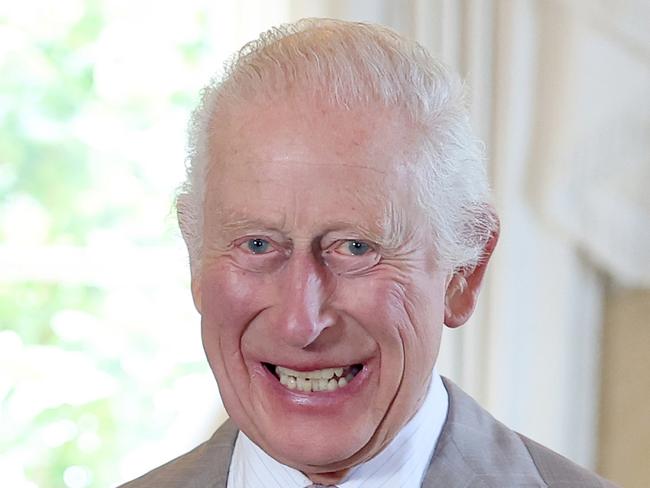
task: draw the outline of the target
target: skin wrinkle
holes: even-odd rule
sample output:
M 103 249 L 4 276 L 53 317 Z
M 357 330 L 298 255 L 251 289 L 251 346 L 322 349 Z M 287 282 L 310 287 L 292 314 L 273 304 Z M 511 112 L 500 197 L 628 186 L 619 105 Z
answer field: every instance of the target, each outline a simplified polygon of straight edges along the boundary
M 457 80 L 419 47 L 382 28 L 319 19 L 264 34 L 262 39 L 248 45 L 228 69 L 224 80 L 207 87 L 191 123 L 187 182 L 178 195 L 179 222 L 190 253 L 193 299 L 201 315 L 202 341 L 226 408 L 238 427 L 272 457 L 305 473 L 314 482 L 327 484 L 339 482 L 350 468 L 376 455 L 416 411 L 423 399 L 437 355 L 443 322 L 459 325 L 470 315 L 487 259 L 472 267 L 484 241 L 495 240 L 499 230 L 479 212 L 489 196 L 480 152 L 473 141 Z M 360 362 L 372 368 L 366 384 L 332 411 L 311 409 L 306 395 L 298 409 L 271 387 L 260 361 L 283 365 L 328 366 Z M 358 259 L 338 254 L 337 240 L 364 240 L 377 252 Z M 270 239 L 273 251 L 266 255 L 252 255 L 245 242 L 250 237 Z M 452 280 L 454 268 L 465 270 L 468 288 L 458 288 L 459 279 Z
M 360 457 L 360 462 L 364 462 L 372 457 L 371 453 L 381 451 L 393 438 L 389 437 L 385 431 L 376 431 L 374 435 L 368 441 L 359 451 Z M 389 404 L 388 408 L 383 412 L 377 408 L 379 414 L 383 414 L 381 422 L 383 422 L 389 414 L 396 400 L 401 387 L 404 381 L 404 374 L 403 372 L 394 395 Z M 406 352 L 403 347 L 404 341 L 402 336 L 402 352 L 401 357 L 403 362 L 402 367 L 402 371 L 405 371 Z M 416 409 L 409 418 L 405 419 L 400 428 L 400 429 L 415 415 Z M 331 478 L 337 482 L 340 478 L 340 473 Z M 418 406 L 420 405 L 424 396 L 422 396 L 418 402 Z M 398 324 L 398 329 L 402 329 Z M 347 473 L 348 469 L 343 472 Z
M 384 228 L 381 238 L 377 237 L 370 229 L 362 229 L 362 237 L 365 233 L 371 242 L 375 242 L 380 245 L 388 252 L 397 248 L 401 242 L 405 239 L 403 226 L 401 220 L 398 221 L 395 217 L 396 212 L 393 203 L 389 201 L 387 205 L 388 209 L 385 216 L 386 222 L 382 223 Z M 362 169 L 378 173 L 386 178 L 390 177 L 384 168 L 377 168 L 370 165 L 355 163 L 346 164 L 345 162 L 337 161 L 337 165 L 342 169 L 349 168 Z M 373 138 L 372 123 L 370 127 L 356 132 L 352 145 L 359 146 Z M 270 163 L 268 162 L 247 156 L 243 163 L 257 166 Z M 320 164 L 318 163 L 313 163 L 308 160 L 294 160 L 290 164 L 303 165 Z M 208 174 L 212 175 L 218 164 L 211 164 L 208 170 Z M 364 192 L 359 192 L 358 197 L 361 200 L 363 193 L 372 193 L 371 189 L 363 188 Z M 238 131 L 246 129 L 246 122 L 241 122 L 237 129 Z M 331 111 L 331 107 L 323 108 L 321 113 L 327 113 Z M 410 158 L 404 157 L 402 158 L 395 158 L 399 161 L 408 161 Z M 233 155 L 239 155 L 239 150 L 234 150 Z M 400 162 L 399 167 L 407 168 L 404 164 Z M 234 184 L 238 181 L 237 177 L 232 178 Z M 337 150 L 337 154 L 343 154 L 345 151 Z M 210 247 L 210 244 L 203 243 L 204 247 Z M 403 150 L 401 155 L 405 156 L 407 151 Z M 218 214 L 224 211 L 220 209 L 217 209 Z M 225 219 L 231 221 L 236 220 L 235 218 Z M 297 208 L 297 202 L 294 202 L 294 208 Z M 204 227 L 210 224 L 205 222 Z M 289 157 L 285 156 L 287 163 Z M 278 226 L 281 228 L 285 226 Z
M 387 256 L 394 257 L 399 257 L 399 248 L 405 246 L 407 242 L 413 238 L 413 227 L 408 231 L 408 226 L 404 225 L 405 220 L 404 213 L 399 211 L 393 201 L 389 200 L 386 204 L 386 209 L 383 217 L 374 222 L 377 230 L 373 230 L 370 226 L 362 224 L 352 224 L 343 221 L 333 222 L 328 225 L 328 232 L 337 232 L 339 227 L 341 233 L 345 233 L 344 228 L 352 228 L 353 232 L 351 235 L 378 245 Z M 233 243 L 226 244 L 223 240 L 235 239 L 233 237 L 243 233 L 265 235 L 264 228 L 275 233 L 287 234 L 289 230 L 286 221 L 286 215 L 282 213 L 279 220 L 269 226 L 266 222 L 249 218 L 239 210 L 219 208 L 215 210 L 217 223 L 205 223 L 222 228 L 214 232 L 219 236 L 219 240 L 207 240 L 203 245 L 209 250 L 222 251 Z M 294 209 L 298 205 L 296 193 L 294 195 Z M 369 166 L 360 166 L 366 170 Z M 386 175 L 385 170 L 379 173 Z M 355 230 L 358 235 L 353 235 Z M 213 232 L 206 232 L 207 235 Z
M 225 356 L 226 356 L 223 352 L 224 350 L 223 339 L 222 336 L 219 340 L 219 348 L 220 354 L 215 356 L 209 354 L 206 348 L 204 339 L 204 348 L 208 362 L 212 369 L 214 369 L 213 361 L 220 363 L 219 366 L 222 371 L 224 371 L 228 382 L 233 382 L 233 379 L 230 373 L 229 369 L 224 367 L 225 361 Z M 234 357 L 233 360 L 238 364 L 244 361 L 240 354 L 241 348 L 239 350 L 232 353 Z M 237 399 L 238 404 L 237 407 L 242 408 L 241 402 Z M 202 328 L 202 334 L 204 331 Z
M 397 398 L 398 393 L 404 381 L 405 376 L 404 373 L 406 369 L 404 364 L 407 359 L 407 355 L 404 346 L 408 339 L 404 336 L 406 328 L 404 324 L 399 322 L 395 324 L 402 340 L 400 345 L 401 349 L 401 356 L 403 363 L 401 368 L 403 372 L 398 385 L 387 409 L 384 411 L 377 409 L 382 416 L 382 422 L 389 414 Z M 392 438 L 382 431 L 378 431 L 359 451 L 359 459 L 361 463 L 373 456 L 365 454 L 378 450 L 381 451 Z M 394 288 L 389 292 L 389 296 L 393 297 L 396 303 L 406 300 L 407 301 L 405 309 L 409 322 L 413 322 L 412 314 L 409 310 L 408 305 L 408 297 L 404 288 L 406 285 L 403 275 L 401 280 L 397 279 L 392 283 L 400 289 L 399 294 Z M 415 413 L 416 409 L 411 416 L 405 419 L 399 428 L 403 427 Z M 417 405 L 420 405 L 424 397 L 424 392 L 418 400 Z M 430 381 L 430 374 L 424 383 L 428 385 Z M 398 274 L 402 274 L 400 270 L 396 268 L 395 270 Z
M 227 410 L 242 431 L 278 461 L 305 472 L 313 482 L 337 483 L 351 468 L 376 455 L 414 415 L 421 402 L 436 357 L 445 310 L 445 292 L 450 270 L 440 268 L 425 217 L 413 194 L 414 173 L 401 163 L 401 146 L 409 137 L 407 128 L 379 110 L 372 112 L 330 111 L 324 116 L 308 105 L 297 107 L 285 103 L 264 108 L 243 107 L 238 116 L 244 131 L 227 125 L 220 130 L 224 143 L 214 142 L 224 162 L 206 184 L 205 225 L 202 272 L 192 286 L 202 317 L 202 339 Z M 313 409 L 305 396 L 289 401 L 272 387 L 261 362 L 291 367 L 295 361 L 315 368 L 360 363 L 371 367 L 366 385 L 331 412 Z M 338 245 L 351 239 L 366 241 L 372 248 L 362 256 L 340 253 Z M 245 244 L 249 238 L 268 238 L 271 247 L 254 255 Z M 372 126 L 374 136 L 360 145 L 355 128 Z
M 211 165 L 211 145 L 217 132 L 214 124 L 227 110 L 247 104 L 262 105 L 273 99 L 282 102 L 292 98 L 320 102 L 320 108 L 329 106 L 365 109 L 380 106 L 398 111 L 409 124 L 409 135 L 419 134 L 436 151 L 422 150 L 437 161 L 425 164 L 432 170 L 449 168 L 462 161 L 462 182 L 451 172 L 448 179 L 429 178 L 422 184 L 423 200 L 430 203 L 428 211 L 437 216 L 433 209 L 440 208 L 443 215 L 432 220 L 432 230 L 440 234 L 441 259 L 459 268 L 472 263 L 480 250 L 481 243 L 469 236 L 462 236 L 454 222 L 470 218 L 466 222 L 485 219 L 483 215 L 461 216 L 462 210 L 477 202 L 487 202 L 488 194 L 480 145 L 472 135 L 464 102 L 462 82 L 416 43 L 409 41 L 382 27 L 347 23 L 330 19 L 304 19 L 296 24 L 281 26 L 262 34 L 259 39 L 248 44 L 227 64 L 225 77 L 216 78 L 206 87 L 191 124 L 187 183 L 179 193 L 180 217 L 191 255 L 192 273 L 197 274 L 200 267 L 201 227 L 200 209 L 204 194 L 203 167 Z
M 326 230 L 320 238 L 321 242 L 327 240 L 329 235 L 340 235 L 340 238 L 356 238 L 376 244 L 389 257 L 395 258 L 404 253 L 403 249 L 407 243 L 407 239 L 412 239 L 412 235 L 407 235 L 402 220 L 396 220 L 396 212 L 386 209 L 384 219 L 378 219 L 382 226 L 376 230 L 371 229 L 370 226 L 342 221 L 337 221 L 325 224 Z M 210 235 L 217 234 L 217 238 L 208 240 L 204 244 L 207 250 L 222 251 L 233 247 L 233 242 L 237 236 L 247 235 L 251 236 L 282 235 L 284 242 L 291 242 L 286 236 L 290 231 L 284 222 L 273 223 L 270 225 L 261 220 L 247 218 L 235 210 L 221 210 L 219 214 L 219 223 L 212 223 Z M 391 201 L 386 207 L 391 208 L 394 207 Z M 329 247 L 325 245 L 322 249 Z

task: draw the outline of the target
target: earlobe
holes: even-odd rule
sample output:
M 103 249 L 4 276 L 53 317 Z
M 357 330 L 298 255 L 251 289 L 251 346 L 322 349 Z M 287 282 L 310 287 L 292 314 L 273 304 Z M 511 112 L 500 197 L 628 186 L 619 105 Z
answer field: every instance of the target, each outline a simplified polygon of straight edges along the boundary
M 460 326 L 467 322 L 475 309 L 483 279 L 487 268 L 487 265 L 497 243 L 499 234 L 498 224 L 496 230 L 491 234 L 489 239 L 485 246 L 483 253 L 480 260 L 476 266 L 470 269 L 462 269 L 454 273 L 447 287 L 445 299 L 445 325 L 451 328 L 455 328 Z
M 201 314 L 201 293 L 200 280 L 196 277 L 192 277 L 191 288 L 192 296 L 195 307 L 199 314 Z
M 464 324 L 469 318 L 474 311 L 478 296 L 478 289 L 474 287 L 475 280 L 471 279 L 476 276 L 478 269 L 468 270 L 463 269 L 454 274 L 447 288 L 445 299 L 445 325 L 451 328 L 455 328 Z

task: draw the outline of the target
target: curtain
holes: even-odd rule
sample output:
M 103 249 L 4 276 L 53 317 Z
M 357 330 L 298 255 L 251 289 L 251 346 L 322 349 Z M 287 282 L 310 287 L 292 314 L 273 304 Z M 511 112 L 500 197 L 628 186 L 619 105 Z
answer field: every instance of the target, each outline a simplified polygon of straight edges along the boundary
M 476 314 L 461 330 L 445 332 L 438 369 L 458 382 L 503 422 L 586 466 L 594 467 L 597 436 L 599 361 L 604 275 L 627 284 L 650 285 L 650 192 L 644 191 L 650 179 L 648 124 L 649 44 L 641 1 L 584 1 L 486 0 L 479 2 L 445 0 L 373 1 L 289 1 L 290 17 L 323 16 L 383 23 L 423 44 L 468 80 L 468 93 L 474 126 L 486 144 L 496 206 L 502 221 L 502 234 Z

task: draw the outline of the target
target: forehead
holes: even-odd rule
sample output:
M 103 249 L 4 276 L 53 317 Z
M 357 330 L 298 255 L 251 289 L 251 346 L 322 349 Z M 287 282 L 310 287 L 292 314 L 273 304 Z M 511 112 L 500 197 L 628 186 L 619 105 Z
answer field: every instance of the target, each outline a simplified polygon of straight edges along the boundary
M 253 101 L 248 104 L 225 108 L 214 124 L 212 147 L 216 164 L 228 163 L 233 156 L 250 156 L 265 159 L 272 153 L 278 155 L 283 152 L 287 158 L 293 155 L 299 159 L 302 155 L 297 151 L 308 150 L 314 155 L 324 156 L 322 162 L 331 164 L 344 163 L 350 166 L 368 167 L 384 172 L 396 170 L 408 165 L 409 154 L 414 152 L 416 137 L 415 127 L 402 110 L 377 104 L 361 105 L 350 108 L 337 106 L 312 96 L 301 98 L 296 93 L 281 100 L 269 101 Z
M 369 224 L 381 219 L 388 209 L 411 208 L 413 193 L 414 132 L 405 117 L 396 110 L 381 107 L 350 109 L 334 107 L 314 101 L 286 100 L 281 103 L 253 104 L 228 111 L 215 125 L 212 149 L 215 158 L 207 178 L 206 215 L 216 219 L 220 216 L 251 214 L 297 223 L 308 221 L 313 223 L 334 220 L 357 219 Z

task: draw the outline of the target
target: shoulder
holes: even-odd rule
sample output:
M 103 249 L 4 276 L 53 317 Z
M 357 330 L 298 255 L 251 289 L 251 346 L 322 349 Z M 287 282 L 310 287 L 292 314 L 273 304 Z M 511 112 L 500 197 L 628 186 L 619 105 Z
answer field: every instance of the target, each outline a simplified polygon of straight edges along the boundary
M 449 380 L 442 378 L 449 395 L 449 406 L 448 415 L 425 478 L 424 487 L 511 487 L 520 486 L 545 488 L 592 487 L 610 488 L 616 486 L 556 453 L 513 431 L 498 421 L 469 396 Z
M 142 476 L 119 487 L 119 488 L 220 488 L 226 486 L 228 471 L 238 430 L 231 421 L 227 421 L 218 429 L 210 439 L 187 453 L 157 468 Z
M 517 434 L 523 442 L 531 457 L 539 473 L 549 487 L 580 487 L 589 488 L 594 487 L 611 488 L 615 487 L 615 485 L 578 465 L 557 453 L 520 434 Z

